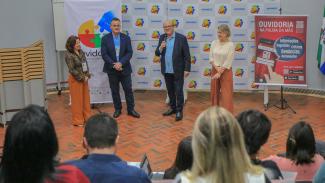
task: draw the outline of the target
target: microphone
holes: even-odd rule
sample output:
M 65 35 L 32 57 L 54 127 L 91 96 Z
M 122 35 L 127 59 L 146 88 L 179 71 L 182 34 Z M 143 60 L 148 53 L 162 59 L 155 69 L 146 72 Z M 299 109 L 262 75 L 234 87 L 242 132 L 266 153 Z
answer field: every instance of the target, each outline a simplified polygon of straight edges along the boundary
M 163 40 L 165 43 L 166 45 L 167 42 L 167 35 L 166 33 L 163 39 Z M 161 51 L 165 50 L 166 48 L 166 46 L 164 48 L 163 47 Z
M 164 41 L 167 42 L 167 38 L 168 38 L 167 34 L 165 34 Z

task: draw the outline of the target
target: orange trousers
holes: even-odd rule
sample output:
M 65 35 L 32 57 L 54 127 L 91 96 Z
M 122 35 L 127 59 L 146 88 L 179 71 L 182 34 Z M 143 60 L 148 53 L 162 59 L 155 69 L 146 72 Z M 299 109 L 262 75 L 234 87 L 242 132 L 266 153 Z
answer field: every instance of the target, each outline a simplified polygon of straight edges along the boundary
M 230 112 L 233 113 L 234 108 L 233 105 L 233 81 L 232 70 L 231 68 L 225 70 L 219 79 L 212 79 L 211 82 L 211 92 L 210 94 L 212 105 L 216 105 L 222 107 L 226 109 Z M 217 72 L 215 68 L 212 68 L 211 76 L 214 76 Z
M 70 74 L 68 80 L 69 84 L 71 100 L 72 120 L 72 124 L 75 125 L 84 125 L 85 121 L 91 116 L 90 97 L 89 92 L 88 81 L 86 82 L 79 82 L 71 75 Z

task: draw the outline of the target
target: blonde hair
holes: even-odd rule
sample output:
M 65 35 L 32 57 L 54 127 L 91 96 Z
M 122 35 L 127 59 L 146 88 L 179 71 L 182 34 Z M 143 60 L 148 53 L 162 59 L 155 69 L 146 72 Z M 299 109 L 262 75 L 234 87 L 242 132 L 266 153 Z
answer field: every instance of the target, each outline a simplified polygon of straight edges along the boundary
M 217 30 L 221 32 L 223 32 L 227 34 L 227 37 L 230 37 L 231 35 L 231 31 L 228 25 L 226 24 L 222 24 L 218 26 Z
M 245 173 L 260 174 L 262 173 L 263 169 L 252 165 L 249 157 L 246 151 L 243 134 L 237 121 L 232 114 L 223 108 L 217 107 L 211 107 L 201 113 L 197 119 L 194 127 L 192 144 L 193 152 L 193 165 L 191 171 L 185 172 L 185 176 L 187 176 L 189 180 L 194 181 L 199 177 L 204 177 L 208 182 L 217 183 L 215 182 L 230 183 L 245 183 Z
M 163 23 L 163 25 L 173 25 L 172 20 L 167 19 L 167 21 L 166 19 Z

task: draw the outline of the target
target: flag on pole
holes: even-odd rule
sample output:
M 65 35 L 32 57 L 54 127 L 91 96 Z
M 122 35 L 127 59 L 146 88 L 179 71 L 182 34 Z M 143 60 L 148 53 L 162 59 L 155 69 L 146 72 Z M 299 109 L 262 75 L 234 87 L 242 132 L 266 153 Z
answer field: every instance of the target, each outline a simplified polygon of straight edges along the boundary
M 325 6 L 324 8 L 323 18 L 322 25 L 320 35 L 320 37 L 317 56 L 318 63 L 318 67 L 323 74 L 325 74 Z

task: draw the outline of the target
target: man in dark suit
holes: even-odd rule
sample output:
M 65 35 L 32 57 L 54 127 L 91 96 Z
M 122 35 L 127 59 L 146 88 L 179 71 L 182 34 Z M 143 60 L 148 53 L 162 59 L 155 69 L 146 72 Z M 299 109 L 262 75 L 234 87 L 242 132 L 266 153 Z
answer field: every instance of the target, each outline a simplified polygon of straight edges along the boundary
M 191 63 L 190 62 L 190 53 L 188 44 L 187 40 L 185 36 L 174 31 L 174 27 L 172 21 L 168 20 L 164 22 L 163 26 L 165 34 L 161 35 L 155 53 L 156 56 L 160 56 L 161 60 L 161 71 L 164 76 L 171 107 L 170 109 L 163 113 L 164 116 L 168 116 L 176 113 L 176 121 L 182 120 L 183 116 L 183 110 L 184 98 L 183 91 L 184 77 L 188 76 L 190 72 Z
M 134 98 L 132 88 L 131 74 L 132 72 L 130 60 L 133 54 L 130 37 L 120 32 L 121 30 L 121 23 L 118 18 L 114 18 L 111 22 L 110 29 L 111 27 L 112 32 L 106 35 L 102 38 L 101 45 L 101 54 L 104 62 L 103 72 L 106 72 L 108 75 L 112 96 L 114 104 L 115 111 L 112 117 L 116 118 L 120 116 L 122 107 L 119 91 L 119 83 L 121 83 L 125 94 L 125 99 L 126 99 L 128 115 L 138 118 L 141 116 L 134 109 Z
M 111 117 L 104 113 L 94 115 L 87 120 L 84 132 L 83 144 L 84 148 L 86 148 L 88 156 L 85 156 L 84 159 L 67 162 L 67 164 L 76 166 L 79 169 L 88 177 L 91 183 L 149 183 L 151 182 L 148 176 L 144 171 L 137 167 L 128 165 L 125 161 L 121 160 L 116 154 L 116 146 L 118 139 L 119 134 L 118 129 L 118 125 L 115 119 Z

